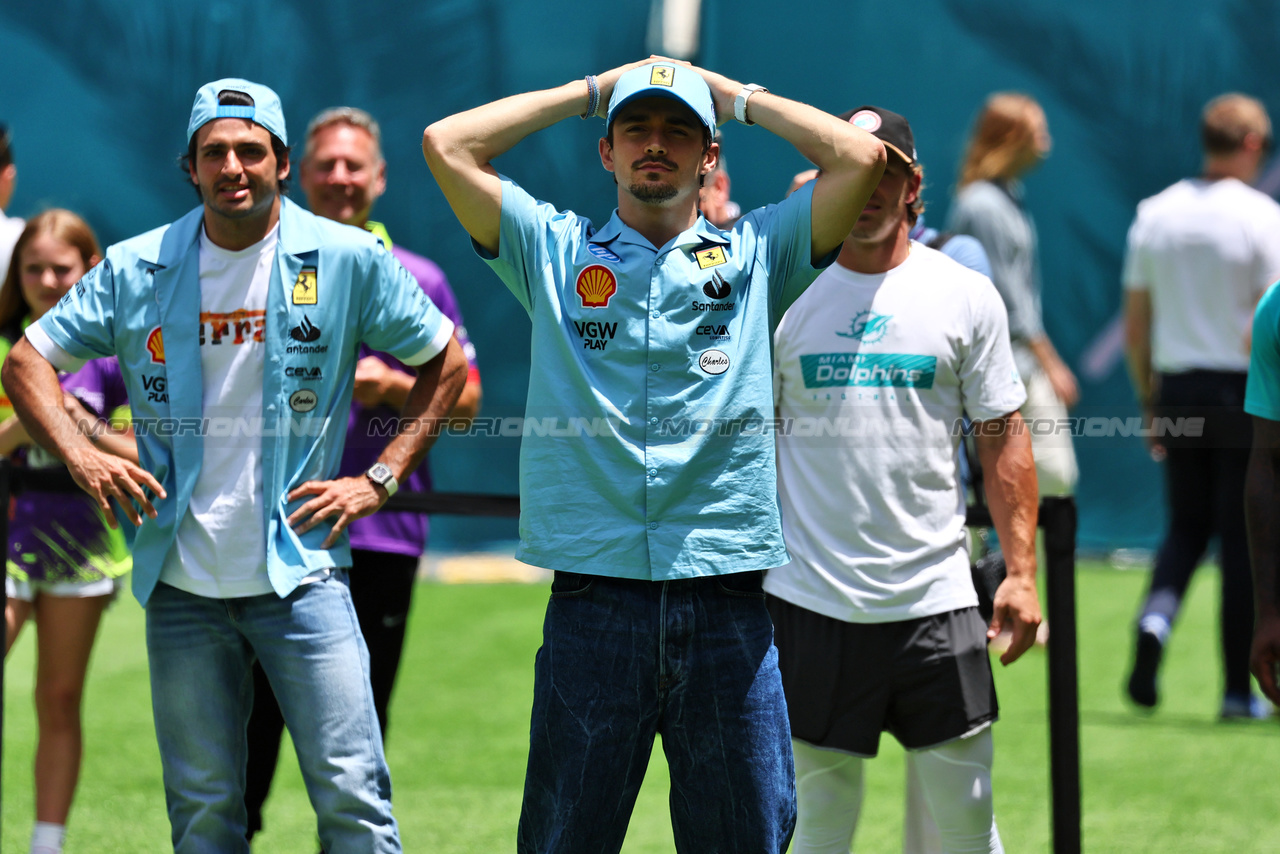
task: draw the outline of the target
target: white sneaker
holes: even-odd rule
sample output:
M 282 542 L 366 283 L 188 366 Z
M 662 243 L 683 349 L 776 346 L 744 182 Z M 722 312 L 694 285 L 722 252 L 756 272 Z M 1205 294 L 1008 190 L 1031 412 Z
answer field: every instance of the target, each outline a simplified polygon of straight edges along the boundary
M 1229 695 L 1224 698 L 1220 712 L 1220 720 L 1234 720 L 1265 719 L 1271 716 L 1273 708 L 1266 699 L 1250 693 L 1246 698 L 1236 695 Z

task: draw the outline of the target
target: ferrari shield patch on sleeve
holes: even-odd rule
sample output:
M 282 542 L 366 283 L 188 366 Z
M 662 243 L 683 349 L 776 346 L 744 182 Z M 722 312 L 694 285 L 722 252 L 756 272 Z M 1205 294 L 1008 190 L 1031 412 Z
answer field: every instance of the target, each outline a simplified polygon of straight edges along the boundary
M 694 253 L 700 269 L 706 269 L 724 264 L 727 260 L 722 247 L 712 247 Z
M 292 304 L 297 305 L 316 305 L 318 297 L 318 285 L 316 267 L 303 267 L 294 284 L 292 295 Z

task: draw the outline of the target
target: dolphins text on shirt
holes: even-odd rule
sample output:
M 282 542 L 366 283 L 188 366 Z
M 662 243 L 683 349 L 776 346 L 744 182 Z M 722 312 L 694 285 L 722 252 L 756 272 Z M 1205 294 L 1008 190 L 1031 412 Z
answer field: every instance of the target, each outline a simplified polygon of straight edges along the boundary
M 885 353 L 828 353 L 801 355 L 800 360 L 806 388 L 841 387 L 851 386 L 864 387 L 881 387 L 932 388 L 936 372 L 937 358 L 932 356 Z

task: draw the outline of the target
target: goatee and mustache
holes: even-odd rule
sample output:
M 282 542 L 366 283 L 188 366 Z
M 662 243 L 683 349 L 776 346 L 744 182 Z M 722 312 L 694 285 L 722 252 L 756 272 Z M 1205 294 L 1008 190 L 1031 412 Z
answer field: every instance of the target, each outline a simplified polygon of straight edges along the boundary
M 678 193 L 678 188 L 668 183 L 644 183 L 634 180 L 629 186 L 629 192 L 639 201 L 649 203 L 658 203 L 667 201 L 675 197 Z M 669 160 L 659 157 L 648 157 L 631 164 L 634 172 L 643 172 L 645 166 L 651 164 L 660 165 L 674 172 L 678 169 L 676 164 Z

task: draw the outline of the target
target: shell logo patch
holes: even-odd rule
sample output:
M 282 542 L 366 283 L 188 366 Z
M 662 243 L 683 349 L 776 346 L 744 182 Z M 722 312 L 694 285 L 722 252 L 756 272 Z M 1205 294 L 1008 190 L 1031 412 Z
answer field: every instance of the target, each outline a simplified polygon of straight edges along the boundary
M 292 304 L 297 305 L 316 305 L 318 297 L 318 284 L 316 268 L 312 267 L 303 267 L 298 276 L 293 287 L 292 296 Z
M 727 260 L 722 247 L 713 247 L 693 253 L 698 263 L 700 269 L 706 269 L 724 264 Z
M 146 341 L 146 346 L 149 352 L 152 362 L 156 364 L 165 364 L 165 359 L 164 348 L 161 327 L 157 326 L 150 333 Z
M 617 290 L 617 282 L 614 273 L 607 267 L 600 265 L 591 265 L 580 272 L 576 281 L 576 293 L 580 296 L 582 307 L 587 308 L 599 308 L 607 306 L 610 298 Z
M 670 66 L 660 65 L 654 65 L 651 74 L 650 85 L 673 86 L 674 78 L 674 68 Z

